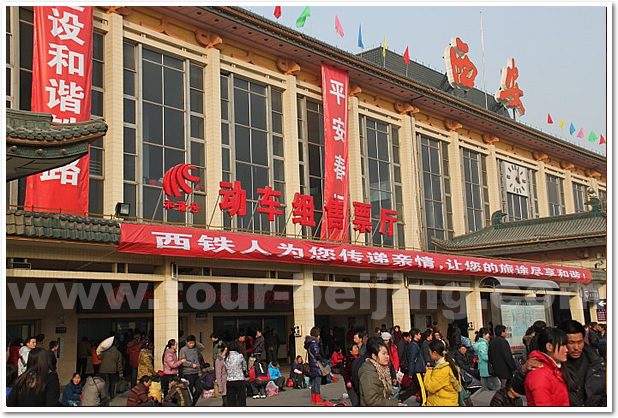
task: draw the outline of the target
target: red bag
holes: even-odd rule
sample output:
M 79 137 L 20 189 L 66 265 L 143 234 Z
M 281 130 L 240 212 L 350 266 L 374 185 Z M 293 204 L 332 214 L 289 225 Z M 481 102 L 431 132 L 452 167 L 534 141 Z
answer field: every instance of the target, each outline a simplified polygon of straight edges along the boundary
M 289 387 L 293 387 L 293 380 L 290 378 L 289 377 L 286 383 L 286 386 Z
M 414 381 L 414 380 L 411 375 L 405 374 L 404 374 L 401 381 L 400 386 L 401 389 L 407 389 L 411 387 Z

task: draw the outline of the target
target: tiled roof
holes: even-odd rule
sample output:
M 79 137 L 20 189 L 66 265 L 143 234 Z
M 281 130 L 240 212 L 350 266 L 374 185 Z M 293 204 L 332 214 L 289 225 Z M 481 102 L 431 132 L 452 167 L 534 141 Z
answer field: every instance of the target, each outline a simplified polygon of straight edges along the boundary
M 451 95 L 459 100 L 472 104 L 484 110 L 487 98 L 488 110 L 502 117 L 511 119 L 511 116 L 506 108 L 495 100 L 494 96 L 488 93 L 486 99 L 486 94 L 477 88 L 473 88 L 466 91 L 459 89 L 453 89 L 449 83 L 446 74 L 446 70 L 442 73 L 419 63 L 411 60 L 409 65 L 406 65 L 401 55 L 387 49 L 385 58 L 383 57 L 381 46 L 373 49 L 356 54 L 365 60 L 387 69 L 391 71 L 418 83 L 436 90 L 444 92 Z
M 64 145 L 79 142 L 87 141 L 101 137 L 105 135 L 107 131 L 107 124 L 102 120 L 93 120 L 75 123 L 59 124 L 52 123 L 52 114 L 40 113 L 7 109 L 6 120 L 6 138 L 7 148 L 13 145 L 22 146 L 32 146 L 43 147 Z
M 120 225 L 118 221 L 64 214 L 26 211 L 22 210 L 8 209 L 6 216 L 6 235 L 30 238 L 49 239 L 57 239 L 71 241 L 97 243 L 118 244 L 120 239 Z
M 500 218 L 501 212 L 493 215 L 494 224 L 481 230 L 456 237 L 451 240 L 443 240 L 432 238 L 432 243 L 445 252 L 454 253 L 464 252 L 468 254 L 486 255 L 527 253 L 538 250 L 566 249 L 594 245 L 605 245 L 607 234 L 607 216 L 605 211 L 594 210 L 589 212 L 503 223 L 495 221 Z

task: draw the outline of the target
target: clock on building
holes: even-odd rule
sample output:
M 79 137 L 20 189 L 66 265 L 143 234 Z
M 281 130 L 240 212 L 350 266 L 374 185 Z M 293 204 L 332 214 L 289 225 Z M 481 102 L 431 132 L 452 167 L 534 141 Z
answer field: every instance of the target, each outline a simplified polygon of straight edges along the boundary
M 505 176 L 506 188 L 507 192 L 516 194 L 528 197 L 529 193 L 527 171 L 526 167 L 522 167 L 515 164 L 509 163 L 505 163 Z

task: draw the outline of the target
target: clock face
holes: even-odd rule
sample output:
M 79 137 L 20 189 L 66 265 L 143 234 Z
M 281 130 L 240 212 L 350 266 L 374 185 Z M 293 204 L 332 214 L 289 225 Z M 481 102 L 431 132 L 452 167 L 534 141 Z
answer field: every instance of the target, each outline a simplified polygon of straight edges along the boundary
M 507 192 L 525 196 L 529 195 L 527 170 L 526 168 L 513 164 L 509 163 L 505 163 L 505 176 L 506 186 Z

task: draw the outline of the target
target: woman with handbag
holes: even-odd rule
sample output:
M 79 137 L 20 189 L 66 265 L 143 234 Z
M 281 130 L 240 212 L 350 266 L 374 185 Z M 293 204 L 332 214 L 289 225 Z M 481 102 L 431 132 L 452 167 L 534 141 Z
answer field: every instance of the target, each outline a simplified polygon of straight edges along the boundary
M 311 400 L 313 404 L 323 404 L 327 405 L 331 402 L 326 402 L 321 398 L 320 389 L 321 381 L 322 377 L 328 374 L 324 369 L 325 367 L 321 361 L 323 360 L 323 354 L 320 348 L 319 342 L 320 338 L 320 329 L 317 327 L 313 327 L 310 331 L 310 335 L 306 336 L 304 346 L 308 353 L 311 375 Z

